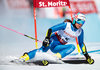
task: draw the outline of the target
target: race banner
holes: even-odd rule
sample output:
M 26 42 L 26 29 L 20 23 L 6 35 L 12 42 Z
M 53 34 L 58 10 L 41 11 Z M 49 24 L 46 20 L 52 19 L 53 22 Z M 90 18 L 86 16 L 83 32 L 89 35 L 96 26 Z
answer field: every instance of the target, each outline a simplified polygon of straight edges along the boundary
M 30 5 L 28 1 L 24 0 L 6 0 L 6 3 L 9 8 L 15 9 L 19 9 L 30 8 Z
M 39 8 L 50 7 L 63 7 L 71 5 L 69 4 L 69 0 L 33 0 L 33 5 L 35 8 Z
M 76 13 L 80 12 L 85 14 L 92 13 L 97 13 L 97 10 L 95 2 L 92 0 L 86 1 L 88 0 L 79 1 L 71 0 L 70 3 L 72 11 L 72 13 Z M 66 6 L 66 14 L 70 13 L 69 7 L 68 9 Z

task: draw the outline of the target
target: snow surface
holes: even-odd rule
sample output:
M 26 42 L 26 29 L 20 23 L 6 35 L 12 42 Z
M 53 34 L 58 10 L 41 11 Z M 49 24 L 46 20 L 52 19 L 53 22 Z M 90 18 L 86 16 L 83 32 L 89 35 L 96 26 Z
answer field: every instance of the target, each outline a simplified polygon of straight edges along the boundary
M 87 64 L 49 64 L 48 66 L 44 66 L 30 65 L 0 65 L 0 70 L 100 70 L 100 65 L 99 67 L 100 59 L 100 54 L 91 54 L 91 55 L 94 59 L 95 61 L 95 63 L 91 65 Z M 95 56 L 96 57 L 94 57 L 94 56 Z
M 6 65 L 2 63 L 2 65 L 0 62 L 1 66 L 0 64 L 0 70 L 100 70 L 100 64 L 99 66 L 100 60 L 100 50 L 99 52 L 91 53 L 89 53 L 91 56 L 95 61 L 95 63 L 91 65 L 89 64 L 66 64 L 68 63 L 64 64 L 49 64 L 48 66 L 44 66 L 32 65 L 24 65 L 18 64 L 20 65 L 15 64 L 7 65 L 6 63 Z M 90 52 L 92 50 L 96 50 L 100 49 L 100 43 L 93 43 L 95 44 L 91 43 L 93 44 L 87 44 L 88 46 L 87 50 L 88 48 Z M 13 52 L 12 54 L 14 55 L 8 55 L 4 57 L 5 56 L 1 56 L 0 59 L 5 61 L 13 59 L 20 56 L 20 54 L 16 55 L 15 56 Z M 46 55 L 48 59 L 52 59 L 50 55 L 50 57 L 47 55 Z M 45 55 L 44 56 L 42 55 L 38 56 L 41 58 L 41 56 L 44 57 Z M 77 50 L 76 50 L 72 53 L 77 52 Z M 50 52 L 49 50 L 49 52 L 48 55 Z M 71 55 L 67 56 L 68 57 Z M 94 46 L 95 45 L 97 46 Z M 74 55 L 73 56 L 74 58 Z

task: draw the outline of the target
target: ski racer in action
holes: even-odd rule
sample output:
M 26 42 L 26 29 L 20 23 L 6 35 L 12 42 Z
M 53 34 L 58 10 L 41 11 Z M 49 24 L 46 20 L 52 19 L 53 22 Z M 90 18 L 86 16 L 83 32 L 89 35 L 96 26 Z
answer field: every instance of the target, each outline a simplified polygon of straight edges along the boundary
M 63 22 L 48 29 L 47 34 L 44 40 L 43 39 L 42 47 L 41 47 L 38 49 L 33 50 L 27 53 L 23 53 L 25 54 L 19 58 L 22 59 L 24 61 L 30 60 L 30 59 L 34 58 L 37 51 L 47 52 L 49 49 L 54 53 L 56 54 L 54 55 L 61 59 L 62 58 L 63 58 L 71 53 L 75 50 L 75 45 L 73 44 L 67 44 L 68 42 L 76 38 L 76 37 L 78 38 L 78 42 L 81 50 L 83 54 L 86 58 L 86 59 L 89 64 L 93 64 L 94 62 L 94 61 L 89 55 L 87 52 L 86 47 L 84 43 L 84 32 L 82 28 L 81 28 L 84 24 L 86 19 L 85 15 L 81 13 L 77 13 L 73 18 L 73 21 L 69 20 L 70 19 L 65 19 L 64 22 Z

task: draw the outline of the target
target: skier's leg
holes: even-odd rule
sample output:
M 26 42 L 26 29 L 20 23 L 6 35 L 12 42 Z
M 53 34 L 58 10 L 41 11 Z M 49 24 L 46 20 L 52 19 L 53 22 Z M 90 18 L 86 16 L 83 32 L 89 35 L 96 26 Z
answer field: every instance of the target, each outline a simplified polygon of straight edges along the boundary
M 70 45 L 63 45 L 61 46 L 66 46 L 66 49 L 63 50 L 59 52 L 61 54 L 62 58 L 63 58 L 71 53 L 75 50 L 75 46 L 72 44 L 68 44 Z
M 53 49 L 51 50 L 55 53 L 57 53 L 56 56 L 60 58 L 63 58 L 75 50 L 75 46 L 73 44 L 69 44 L 67 45 L 59 45 L 57 46 Z
M 37 51 L 38 52 L 47 52 L 49 48 L 50 47 L 46 47 L 42 46 L 41 48 L 30 51 L 31 52 L 24 53 L 24 55 L 19 58 L 22 59 L 25 61 L 29 60 L 35 57 Z

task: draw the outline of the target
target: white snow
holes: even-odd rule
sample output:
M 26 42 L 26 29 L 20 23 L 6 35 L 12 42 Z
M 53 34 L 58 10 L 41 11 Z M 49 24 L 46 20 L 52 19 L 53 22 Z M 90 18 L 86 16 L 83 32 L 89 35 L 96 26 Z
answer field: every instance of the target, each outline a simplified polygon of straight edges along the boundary
M 87 64 L 50 64 L 47 66 L 40 66 L 32 65 L 34 66 L 30 65 L 32 66 L 26 65 L 0 65 L 0 70 L 100 70 L 100 65 L 99 67 L 100 59 L 100 55 L 98 54 L 91 54 L 95 61 L 95 63 L 91 65 Z M 95 57 L 94 58 L 94 56 L 95 56 Z
M 91 57 L 95 60 L 95 63 L 91 65 L 90 64 L 68 64 L 66 63 L 66 64 L 50 64 L 48 66 L 37 66 L 37 65 L 14 65 L 14 64 L 13 65 L 11 64 L 11 65 L 3 65 L 4 64 L 0 65 L 0 70 L 100 70 L 99 62 L 100 63 L 100 52 L 97 53 L 89 53 Z M 50 53 L 46 54 L 46 53 L 40 54 L 39 52 L 38 54 L 40 54 L 38 57 L 42 56 L 42 59 L 44 57 L 44 58 L 48 58 L 48 59 L 54 60 L 52 59 L 52 56 L 51 55 L 50 56 L 48 55 Z M 88 44 L 89 47 L 88 47 L 88 49 L 91 48 L 91 50 L 94 50 L 94 48 L 93 47 L 95 47 L 96 48 L 97 47 L 98 49 L 100 49 L 100 47 L 99 47 L 100 45 L 98 44 L 98 46 L 97 46 L 97 44 L 94 44 L 94 45 L 96 45 L 96 47 L 95 46 L 92 46 L 90 44 Z M 8 60 L 10 60 L 15 58 L 19 56 L 15 56 L 13 57 L 13 56 L 9 56 L 8 57 L 6 56 L 3 58 L 4 60 L 8 59 Z M 0 60 L 3 56 L 0 57 Z M 9 59 L 10 57 L 11 59 Z M 92 45 L 93 45 L 93 42 Z M 45 55 L 42 55 L 45 54 Z M 69 57 L 69 56 L 66 56 Z M 98 47 L 99 47 L 99 48 Z M 93 48 L 93 49 L 92 48 Z M 19 54 L 20 55 L 20 54 Z M 80 57 L 81 57 L 81 56 Z M 37 58 L 36 58 L 37 59 Z M 40 59 L 41 59 L 41 58 Z

